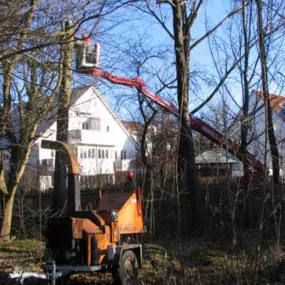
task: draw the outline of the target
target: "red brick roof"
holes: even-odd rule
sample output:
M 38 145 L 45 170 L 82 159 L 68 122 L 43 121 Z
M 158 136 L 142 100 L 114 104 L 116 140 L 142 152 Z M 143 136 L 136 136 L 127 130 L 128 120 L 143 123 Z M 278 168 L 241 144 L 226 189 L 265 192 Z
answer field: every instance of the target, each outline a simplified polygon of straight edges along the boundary
M 270 105 L 274 111 L 274 112 L 278 113 L 280 110 L 285 109 L 285 103 L 284 105 L 283 103 L 285 102 L 285 97 L 283 96 L 273 94 L 269 94 Z M 258 97 L 259 96 L 264 102 L 264 96 L 263 92 L 259 91 L 254 91 Z M 282 108 L 281 106 L 283 104 Z

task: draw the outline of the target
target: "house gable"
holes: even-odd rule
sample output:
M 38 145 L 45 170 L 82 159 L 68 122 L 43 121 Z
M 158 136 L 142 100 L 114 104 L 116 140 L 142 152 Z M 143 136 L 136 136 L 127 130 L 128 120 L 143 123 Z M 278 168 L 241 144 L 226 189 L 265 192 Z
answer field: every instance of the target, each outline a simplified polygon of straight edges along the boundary
M 72 103 L 68 112 L 69 117 L 68 134 L 68 143 L 75 147 L 81 168 L 82 175 L 111 174 L 116 170 L 127 170 L 130 166 L 129 162 L 135 159 L 138 148 L 137 144 L 122 124 L 117 116 L 111 109 L 107 102 L 94 86 L 90 86 L 84 88 L 76 89 L 72 92 L 71 101 Z M 36 165 L 37 161 L 41 162 L 44 160 L 50 165 L 54 165 L 54 161 L 55 155 L 54 151 L 40 148 L 40 144 L 42 139 L 56 140 L 56 129 L 57 127 L 56 116 L 47 116 L 47 120 L 40 126 L 38 133 L 38 137 L 34 146 L 33 153 L 30 159 L 30 164 Z M 57 107 L 53 112 L 57 112 Z
M 267 161 L 269 169 L 271 169 L 272 162 L 270 152 L 270 147 L 268 142 L 267 144 L 267 148 L 265 152 L 266 136 L 265 137 L 266 130 L 265 107 L 264 101 L 264 97 L 262 92 L 253 90 L 249 97 L 249 118 L 242 118 L 242 111 L 240 111 L 235 122 L 231 128 L 233 136 L 235 137 L 237 142 L 240 142 L 240 129 L 242 120 L 247 120 L 249 128 L 248 140 L 249 142 L 248 151 L 252 153 L 259 161 L 263 162 L 265 158 L 265 153 L 267 156 Z M 278 146 L 280 155 L 281 168 L 285 169 L 285 165 L 283 166 L 285 159 L 283 159 L 283 155 L 285 148 L 284 144 L 285 134 L 285 123 L 284 116 L 282 116 L 283 109 L 285 104 L 285 97 L 273 94 L 270 94 L 269 97 L 272 110 L 272 115 L 273 125 Z
M 285 97 L 283 96 L 278 95 L 274 94 L 269 94 L 269 99 L 272 110 L 276 113 L 278 113 L 283 110 L 285 109 Z M 264 101 L 264 93 L 260 91 L 253 91 L 258 97 Z
M 82 129 L 84 122 L 88 123 L 88 118 L 100 119 L 100 125 L 97 126 L 98 130 L 98 137 L 102 135 L 102 140 L 104 140 L 106 144 L 114 145 L 115 139 L 120 140 L 121 135 L 126 139 L 138 149 L 138 146 L 130 134 L 121 122 L 117 115 L 113 112 L 108 103 L 95 87 L 90 86 L 82 93 L 80 93 L 74 101 L 69 111 L 69 130 Z M 106 138 L 106 134 L 110 133 L 114 137 Z M 109 142 L 105 141 L 110 138 Z M 119 145 L 121 143 L 118 141 Z
M 107 102 L 101 94 L 97 90 L 94 86 L 89 86 L 87 87 L 74 89 L 71 95 L 71 104 L 69 112 L 69 130 L 81 129 L 81 125 L 77 124 L 83 120 L 74 121 L 74 117 L 80 117 L 85 119 L 91 116 L 96 116 L 93 111 L 97 109 L 97 115 L 101 114 L 101 107 L 106 109 L 115 121 L 128 138 L 133 141 L 137 148 L 140 148 L 128 131 L 122 123 L 118 117 L 112 110 Z M 37 143 L 43 138 L 48 139 L 55 140 L 56 120 L 57 106 L 46 116 L 46 118 L 39 126 L 37 130 L 36 135 L 35 143 Z M 101 100 L 102 106 L 96 107 L 98 100 Z
M 272 117 L 273 125 L 277 142 L 277 143 L 281 143 L 285 138 L 285 97 L 283 96 L 273 94 L 269 94 L 269 98 L 270 104 L 272 111 Z M 254 121 L 256 135 L 262 138 L 258 140 L 265 142 L 265 137 L 264 135 L 266 123 L 265 116 L 265 110 L 264 97 L 263 92 L 257 91 L 253 91 L 252 95 L 250 102 L 252 116 L 254 119 Z

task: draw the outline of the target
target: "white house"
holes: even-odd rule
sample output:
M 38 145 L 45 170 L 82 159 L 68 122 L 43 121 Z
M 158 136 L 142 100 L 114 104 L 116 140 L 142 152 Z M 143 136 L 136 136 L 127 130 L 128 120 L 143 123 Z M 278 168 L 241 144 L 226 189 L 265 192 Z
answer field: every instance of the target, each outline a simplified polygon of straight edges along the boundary
M 272 173 L 272 158 L 271 160 L 269 141 L 266 150 L 265 147 L 265 110 L 264 97 L 262 92 L 258 91 L 252 91 L 250 95 L 249 102 L 249 112 L 250 116 L 247 122 L 250 129 L 250 132 L 248 138 L 249 142 L 248 151 L 250 152 L 258 159 L 263 163 L 264 162 L 265 154 L 267 154 L 268 167 L 271 175 Z M 285 171 L 285 97 L 278 95 L 270 94 L 269 96 L 271 108 L 275 134 L 278 146 L 280 158 L 280 175 L 284 177 Z M 240 141 L 240 123 L 243 119 L 241 115 L 236 118 L 240 119 L 231 127 L 232 135 L 235 137 L 236 141 Z
M 138 149 L 138 145 L 102 96 L 95 87 L 91 86 L 85 88 L 75 89 L 70 97 L 72 103 L 69 109 L 68 143 L 73 145 L 76 151 L 83 176 L 93 176 L 99 174 L 114 174 L 115 171 L 126 171 L 130 169 L 130 164 L 136 157 L 136 153 Z M 41 189 L 49 188 L 52 184 L 52 173 L 55 162 L 55 151 L 41 148 L 41 139 L 56 140 L 56 108 L 49 115 L 49 119 L 44 122 L 39 126 L 38 133 L 39 137 L 35 142 L 33 150 L 30 157 L 29 164 L 35 167 L 46 168 L 49 175 L 41 175 L 40 180 L 40 185 Z

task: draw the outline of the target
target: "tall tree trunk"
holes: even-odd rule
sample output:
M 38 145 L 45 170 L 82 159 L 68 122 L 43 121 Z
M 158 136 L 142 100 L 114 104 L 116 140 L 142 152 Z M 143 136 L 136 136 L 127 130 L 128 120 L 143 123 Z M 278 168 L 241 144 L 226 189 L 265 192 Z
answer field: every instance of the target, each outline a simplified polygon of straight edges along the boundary
M 0 242 L 5 241 L 9 241 L 10 239 L 11 227 L 12 222 L 13 208 L 15 196 L 18 188 L 19 183 L 22 177 L 27 163 L 29 158 L 33 143 L 31 140 L 26 146 L 23 152 L 23 154 L 22 158 L 18 164 L 17 163 L 18 166 L 13 182 L 10 189 L 10 194 L 5 206 L 4 218 L 2 224 L 0 238 Z M 30 133 L 31 137 L 34 137 L 34 135 L 38 125 L 36 124 L 31 128 Z
M 189 115 L 189 109 L 188 105 L 189 101 L 189 78 L 190 62 L 189 64 L 190 51 L 189 46 L 190 30 L 189 26 L 185 23 L 186 6 L 179 0 L 175 0 L 173 7 L 173 18 L 174 40 L 174 44 L 176 60 L 177 86 L 177 95 L 180 112 L 180 132 L 177 171 L 180 191 L 180 202 L 182 218 L 180 220 L 183 224 L 181 226 L 185 234 L 190 234 L 192 230 L 198 229 L 199 225 L 197 210 L 197 177 L 195 165 L 194 148 L 193 140 Z
M 265 177 L 264 182 L 262 188 L 261 197 L 261 201 L 259 217 L 259 229 L 257 246 L 255 256 L 253 275 L 253 279 L 252 283 L 256 285 L 257 278 L 257 274 L 259 265 L 259 261 L 262 242 L 264 221 L 264 212 L 265 208 L 266 194 L 268 184 L 267 177 L 268 179 L 267 170 L 268 163 L 267 156 L 267 147 L 269 142 L 272 160 L 273 172 L 273 181 L 275 186 L 278 186 L 279 180 L 279 154 L 277 146 L 273 127 L 271 107 L 270 103 L 268 86 L 267 69 L 267 61 L 265 49 L 264 32 L 263 26 L 262 5 L 262 0 L 255 0 L 257 11 L 258 40 L 259 52 L 261 68 L 262 82 L 262 86 L 265 105 L 265 146 L 264 151 L 265 155 L 264 159 Z
M 2 225 L 1 232 L 0 242 L 7 241 L 11 240 L 10 239 L 11 227 L 12 223 L 12 219 L 14 200 L 15 194 L 11 194 L 8 199 L 5 205 L 4 217 Z
M 242 111 L 243 115 L 241 125 L 241 141 L 240 150 L 243 155 L 243 159 L 244 177 L 246 178 L 246 182 L 249 177 L 249 168 L 247 163 L 245 163 L 245 156 L 248 144 L 248 138 L 247 140 L 248 132 L 248 125 L 249 97 L 249 90 L 248 69 L 249 51 L 249 47 L 247 23 L 247 16 L 245 4 L 245 1 L 243 0 L 242 19 L 243 34 L 244 42 L 244 55 L 245 53 L 244 62 L 244 68 L 242 73 L 243 87 L 243 104 Z
M 243 0 L 242 7 L 242 28 L 244 44 L 244 64 L 241 76 L 243 82 L 242 86 L 243 92 L 243 101 L 242 112 L 243 114 L 241 124 L 241 140 L 240 151 L 243 157 L 242 159 L 243 163 L 243 167 L 245 186 L 245 217 L 244 224 L 245 228 L 248 228 L 250 223 L 249 206 L 248 196 L 250 176 L 249 166 L 246 162 L 246 155 L 248 143 L 249 121 L 249 89 L 249 80 L 248 75 L 250 46 L 249 48 L 250 40 L 248 33 L 250 36 L 250 31 L 249 31 L 251 23 L 251 5 L 249 13 L 247 13 L 247 8 L 245 0 Z
M 267 57 L 265 49 L 264 32 L 263 26 L 262 5 L 262 0 L 256 0 L 258 20 L 258 32 L 259 48 L 260 58 L 262 77 L 262 87 L 266 110 L 265 109 L 267 125 L 267 129 L 265 130 L 268 134 L 270 149 L 272 159 L 273 177 L 273 182 L 276 187 L 279 183 L 279 172 L 280 168 L 279 165 L 279 153 L 273 126 L 272 113 L 270 102 L 268 86 L 267 67 Z M 265 151 L 265 155 L 267 155 L 266 153 Z
M 0 115 L 1 119 L 0 126 L 0 135 L 2 139 L 5 133 L 8 135 L 12 142 L 16 142 L 16 135 L 9 130 L 7 132 L 7 125 L 11 124 L 11 103 L 12 101 L 10 91 L 13 73 L 19 60 L 19 55 L 15 55 L 8 61 L 3 64 L 4 73 L 3 92 L 3 108 Z M 18 160 L 13 166 L 14 168 L 11 169 L 10 182 L 8 186 L 9 197 L 5 209 L 4 216 L 2 224 L 1 229 L 0 241 L 6 241 L 10 239 L 10 235 L 12 220 L 14 197 L 16 193 L 18 186 L 20 180 L 23 174 L 24 169 L 29 157 L 30 151 L 28 151 L 28 156 L 24 155 L 23 162 L 24 160 L 24 164 L 19 164 Z M 28 34 L 28 32 L 33 20 L 35 5 L 37 4 L 37 0 L 29 0 L 29 8 L 19 40 L 17 46 L 17 50 L 21 50 L 23 47 Z M 1 162 L 0 167 L 0 171 L 3 176 L 1 181 L 4 182 L 3 164 Z M 27 144 L 26 149 L 28 149 L 29 144 Z M 16 149 L 18 146 L 16 143 Z
M 16 191 L 15 191 L 11 193 L 5 205 L 4 218 L 2 223 L 1 232 L 0 242 L 7 241 L 11 240 L 10 239 L 11 228 L 12 222 L 13 209 L 15 196 Z
M 69 111 L 71 90 L 72 70 L 72 54 L 73 44 L 72 40 L 73 30 L 73 24 L 69 21 L 65 23 L 65 34 L 63 37 L 61 45 L 62 61 L 62 82 L 60 87 L 59 98 L 59 103 L 57 119 L 57 133 L 56 140 L 67 143 L 68 141 L 68 125 Z M 61 211 L 63 209 L 67 200 L 67 171 L 66 166 L 67 164 L 66 155 L 57 150 L 56 155 L 55 163 L 54 180 L 54 190 L 52 202 L 52 208 L 54 212 Z

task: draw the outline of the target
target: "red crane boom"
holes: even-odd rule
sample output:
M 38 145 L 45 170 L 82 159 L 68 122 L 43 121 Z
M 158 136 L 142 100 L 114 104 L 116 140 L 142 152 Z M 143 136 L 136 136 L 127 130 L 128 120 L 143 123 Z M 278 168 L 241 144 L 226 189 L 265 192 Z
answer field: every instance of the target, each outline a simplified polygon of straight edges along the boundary
M 122 85 L 131 88 L 135 88 L 153 102 L 162 107 L 180 119 L 180 114 L 179 109 L 172 104 L 159 97 L 158 95 L 148 91 L 147 84 L 140 79 L 140 77 L 132 78 L 127 78 L 109 73 L 98 69 L 100 45 L 96 44 L 94 48 L 90 42 L 89 38 L 85 35 L 83 35 L 83 39 L 78 41 L 77 48 L 77 71 L 86 74 L 105 79 L 112 83 Z M 200 119 L 194 117 L 189 114 L 189 117 L 192 129 L 206 137 L 214 143 L 219 145 L 243 162 L 251 169 L 253 179 L 259 179 L 264 176 L 264 165 L 247 150 L 244 156 L 239 150 L 239 145 L 234 141 L 228 138 L 212 127 Z
M 157 95 L 147 90 L 146 83 L 142 81 L 139 77 L 133 78 L 126 78 L 121 76 L 117 76 L 113 74 L 103 71 L 97 68 L 92 68 L 94 69 L 84 72 L 96 77 L 103 78 L 107 80 L 112 83 L 122 85 L 131 88 L 135 88 L 153 102 L 162 107 L 174 115 L 179 118 L 180 114 L 179 109 L 170 103 L 166 101 Z M 192 129 L 206 137 L 213 142 L 217 144 L 222 146 L 225 150 L 229 152 L 240 160 L 243 161 L 243 154 L 239 150 L 239 145 L 231 139 L 227 138 L 222 134 L 218 131 L 203 121 L 199 119 L 194 117 L 189 114 Z M 245 159 L 245 163 L 251 168 L 260 173 L 264 173 L 264 167 L 262 163 L 253 156 L 250 152 L 246 152 Z

